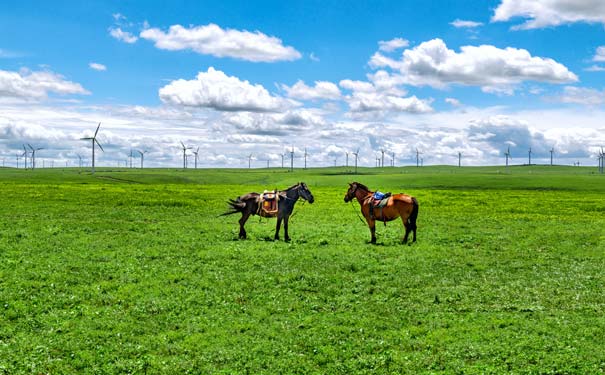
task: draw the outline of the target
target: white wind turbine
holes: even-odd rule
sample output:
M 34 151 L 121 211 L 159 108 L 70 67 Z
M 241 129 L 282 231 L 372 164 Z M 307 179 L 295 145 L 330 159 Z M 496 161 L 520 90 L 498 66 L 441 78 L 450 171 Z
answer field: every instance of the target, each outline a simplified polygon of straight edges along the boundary
M 96 172 L 95 171 L 95 143 L 99 146 L 100 150 L 104 152 L 103 148 L 96 138 L 100 127 L 101 123 L 99 123 L 93 137 L 85 137 L 80 139 L 83 140 L 90 140 L 92 144 L 92 173 Z
M 141 169 L 143 169 L 144 155 L 144 154 L 148 152 L 147 150 L 142 151 L 138 150 L 137 150 L 139 153 L 141 157 Z
M 187 159 L 186 151 L 189 149 L 191 149 L 191 147 L 186 147 L 182 141 L 179 143 L 181 143 L 183 152 L 183 169 L 186 169 L 187 165 L 186 163 Z
M 42 148 L 38 148 L 34 149 L 31 145 L 31 144 L 28 143 L 28 146 L 31 150 L 32 157 L 31 158 L 31 162 L 32 170 L 35 169 L 35 152 L 44 149 Z

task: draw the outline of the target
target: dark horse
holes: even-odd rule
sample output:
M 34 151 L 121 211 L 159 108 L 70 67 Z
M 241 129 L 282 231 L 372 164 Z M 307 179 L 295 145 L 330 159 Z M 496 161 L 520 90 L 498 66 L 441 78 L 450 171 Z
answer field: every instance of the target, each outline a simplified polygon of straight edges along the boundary
M 371 235 L 371 243 L 376 244 L 375 225 L 377 220 L 384 222 L 395 220 L 396 218 L 401 217 L 405 230 L 405 234 L 403 239 L 403 243 L 407 243 L 409 233 L 413 231 L 413 242 L 416 242 L 416 221 L 418 214 L 418 201 L 414 197 L 404 194 L 394 194 L 390 196 L 387 204 L 382 209 L 374 208 L 372 214 L 369 206 L 373 204 L 373 191 L 361 183 L 355 182 L 349 184 L 349 188 L 344 198 L 344 202 L 348 202 L 356 198 L 361 207 L 361 211 L 370 229 Z
M 251 215 L 258 215 L 264 217 L 277 217 L 276 229 L 274 239 L 279 241 L 279 233 L 282 220 L 284 221 L 284 233 L 286 242 L 290 240 L 288 233 L 288 222 L 293 210 L 295 204 L 300 197 L 310 203 L 314 203 L 314 197 L 304 182 L 301 182 L 282 191 L 277 191 L 278 203 L 278 211 L 274 214 L 270 214 L 263 210 L 261 206 L 262 200 L 262 194 L 252 192 L 241 196 L 233 200 L 229 200 L 228 204 L 232 210 L 221 215 L 229 215 L 241 212 L 242 216 L 239 221 L 240 227 L 239 238 L 245 239 L 247 235 L 244 226 Z

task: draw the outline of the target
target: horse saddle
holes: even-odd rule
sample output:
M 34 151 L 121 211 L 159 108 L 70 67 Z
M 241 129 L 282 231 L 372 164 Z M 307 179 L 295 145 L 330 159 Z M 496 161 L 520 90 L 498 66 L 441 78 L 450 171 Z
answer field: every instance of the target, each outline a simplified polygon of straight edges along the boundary
M 391 194 L 390 192 L 386 193 L 384 193 L 377 191 L 372 196 L 372 206 L 375 208 L 381 208 L 387 205 Z
M 391 193 L 390 192 L 386 193 L 382 193 L 382 192 L 377 191 L 371 196 L 370 207 L 370 217 L 375 218 L 374 213 L 374 209 L 378 208 L 379 209 L 381 210 L 381 217 L 382 215 L 382 209 L 387 205 L 390 197 L 391 197 Z M 386 220 L 382 220 L 385 221 L 385 226 L 386 224 Z
M 279 195 L 277 191 L 278 190 L 270 191 L 265 190 L 261 195 L 260 204 L 260 209 L 267 215 L 276 215 L 278 211 Z

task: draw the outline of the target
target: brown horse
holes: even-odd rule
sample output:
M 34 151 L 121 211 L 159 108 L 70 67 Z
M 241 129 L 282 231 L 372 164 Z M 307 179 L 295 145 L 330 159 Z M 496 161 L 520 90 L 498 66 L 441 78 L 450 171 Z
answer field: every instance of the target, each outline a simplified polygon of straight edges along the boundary
M 371 234 L 371 243 L 376 244 L 375 225 L 377 221 L 385 222 L 394 220 L 399 217 L 401 218 L 405 229 L 405 234 L 403 238 L 403 243 L 407 243 L 409 233 L 413 231 L 413 242 L 416 242 L 416 221 L 418 214 L 418 201 L 414 197 L 404 194 L 395 194 L 389 197 L 387 205 L 380 209 L 378 208 L 370 209 L 373 204 L 373 191 L 361 183 L 355 182 L 349 184 L 349 188 L 344 198 L 344 202 L 349 202 L 356 198 L 361 207 L 361 211 L 369 227 Z
M 293 211 L 294 206 L 298 199 L 302 198 L 310 203 L 314 203 L 314 197 L 304 182 L 300 182 L 282 191 L 276 191 L 278 201 L 277 204 L 278 210 L 274 213 L 268 213 L 261 208 L 262 198 L 262 194 L 253 192 L 241 196 L 228 202 L 231 210 L 221 215 L 221 216 L 239 213 L 243 214 L 239 221 L 240 226 L 239 239 L 245 239 L 247 236 L 244 226 L 249 217 L 253 215 L 258 215 L 264 217 L 277 217 L 276 229 L 274 239 L 279 241 L 279 233 L 282 221 L 284 222 L 284 233 L 285 241 L 289 241 L 288 226 L 289 218 Z

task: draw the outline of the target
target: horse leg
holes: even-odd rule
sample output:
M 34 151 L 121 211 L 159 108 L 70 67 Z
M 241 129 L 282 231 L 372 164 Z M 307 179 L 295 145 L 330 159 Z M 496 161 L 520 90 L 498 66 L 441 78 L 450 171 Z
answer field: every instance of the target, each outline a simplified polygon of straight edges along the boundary
M 402 221 L 404 226 L 405 232 L 405 234 L 402 241 L 404 245 L 405 244 L 406 244 L 408 240 L 408 236 L 411 231 L 411 224 L 410 226 L 407 222 L 407 219 L 404 219 L 402 216 Z
M 376 244 L 375 225 L 375 220 L 371 219 L 367 219 L 367 221 L 371 234 L 371 244 Z
M 285 216 L 284 219 L 284 229 L 285 237 L 284 237 L 286 242 L 289 242 L 290 240 L 290 238 L 288 232 L 288 226 L 289 216 Z
M 244 226 L 250 215 L 249 213 L 243 213 L 242 216 L 239 221 L 240 226 L 239 237 L 241 239 L 245 239 L 247 238 L 247 234 L 244 228 Z
M 276 228 L 274 238 L 274 240 L 279 240 L 279 233 L 281 226 L 282 217 L 280 216 L 278 216 L 277 219 Z

